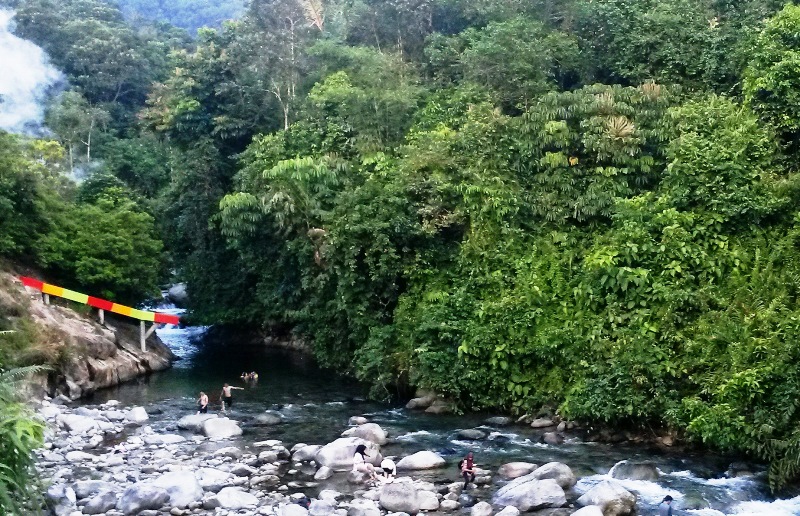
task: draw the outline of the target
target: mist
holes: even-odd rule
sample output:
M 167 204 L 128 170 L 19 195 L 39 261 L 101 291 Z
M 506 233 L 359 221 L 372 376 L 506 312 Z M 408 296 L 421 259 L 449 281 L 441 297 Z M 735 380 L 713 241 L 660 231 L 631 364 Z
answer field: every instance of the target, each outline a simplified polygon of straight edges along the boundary
M 13 133 L 35 135 L 43 132 L 44 105 L 46 98 L 56 85 L 63 81 L 63 75 L 49 63 L 48 57 L 42 49 L 31 42 L 22 39 L 12 34 L 14 12 L 0 9 L 0 129 Z

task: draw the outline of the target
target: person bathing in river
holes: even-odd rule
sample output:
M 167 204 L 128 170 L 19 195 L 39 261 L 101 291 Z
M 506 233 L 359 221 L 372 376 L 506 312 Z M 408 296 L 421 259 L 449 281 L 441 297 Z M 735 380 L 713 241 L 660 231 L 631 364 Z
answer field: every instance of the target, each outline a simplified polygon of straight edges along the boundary
M 673 499 L 670 495 L 666 495 L 659 507 L 659 516 L 673 516 L 673 510 L 671 504 Z
M 197 401 L 198 406 L 198 410 L 197 414 L 203 414 L 207 413 L 207 409 L 209 401 L 208 397 L 205 393 L 201 391 L 199 397 Z
M 464 479 L 464 483 L 463 490 L 467 490 L 469 483 L 474 481 L 475 477 L 474 468 L 475 468 L 473 452 L 469 452 L 465 458 L 461 462 L 461 474 Z
M 377 481 L 377 477 L 375 473 L 375 470 L 372 464 L 366 460 L 366 446 L 362 444 L 357 446 L 353 458 L 353 472 L 359 472 L 369 474 L 369 481 Z
M 221 394 L 222 402 L 222 411 L 225 412 L 227 406 L 229 410 L 232 406 L 233 401 L 232 394 L 232 390 L 245 390 L 241 387 L 237 387 L 231 386 L 227 383 L 224 383 Z

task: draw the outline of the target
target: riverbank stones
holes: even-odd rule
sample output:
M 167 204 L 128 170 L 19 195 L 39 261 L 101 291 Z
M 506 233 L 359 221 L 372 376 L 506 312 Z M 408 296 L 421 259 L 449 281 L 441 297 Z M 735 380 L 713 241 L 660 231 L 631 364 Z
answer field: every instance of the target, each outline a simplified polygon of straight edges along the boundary
M 595 505 L 601 507 L 604 516 L 620 516 L 632 514 L 636 505 L 636 496 L 625 489 L 621 484 L 611 481 L 604 481 L 595 486 L 577 499 L 576 503 L 581 506 Z

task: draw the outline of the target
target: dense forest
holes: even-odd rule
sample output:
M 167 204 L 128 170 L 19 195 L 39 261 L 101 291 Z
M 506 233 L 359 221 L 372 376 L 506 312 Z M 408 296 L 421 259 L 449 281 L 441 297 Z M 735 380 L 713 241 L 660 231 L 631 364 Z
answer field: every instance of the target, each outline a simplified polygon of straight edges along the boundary
M 320 362 L 368 382 L 377 398 L 416 385 L 449 396 L 464 410 L 497 409 L 523 414 L 548 407 L 569 418 L 626 428 L 670 427 L 715 449 L 747 453 L 771 463 L 770 482 L 778 490 L 800 475 L 800 186 L 797 168 L 800 115 L 800 7 L 765 0 L 250 0 L 239 20 L 190 33 L 164 22 L 124 15 L 144 11 L 178 23 L 188 8 L 216 25 L 231 12 L 214 10 L 215 2 L 105 2 L 101 0 L 16 0 L 16 34 L 41 46 L 68 78 L 68 86 L 49 106 L 46 122 L 53 134 L 45 140 L 0 134 L 0 256 L 36 264 L 65 285 L 126 301 L 144 300 L 168 280 L 186 280 L 195 322 L 246 325 L 278 334 L 293 332 L 307 338 Z M 65 177 L 77 170 L 88 177 L 77 185 Z

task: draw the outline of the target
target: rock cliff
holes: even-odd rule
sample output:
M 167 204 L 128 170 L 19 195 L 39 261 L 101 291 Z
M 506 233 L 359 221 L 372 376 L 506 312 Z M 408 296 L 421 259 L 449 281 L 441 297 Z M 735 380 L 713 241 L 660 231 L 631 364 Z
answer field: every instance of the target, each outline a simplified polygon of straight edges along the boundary
M 138 321 L 115 318 L 106 313 L 105 323 L 101 325 L 87 306 L 84 314 L 72 309 L 69 301 L 55 300 L 49 305 L 44 304 L 40 293 L 25 288 L 13 273 L 2 271 L 0 275 L 0 305 L 7 309 L 15 318 L 25 320 L 28 327 L 32 327 L 29 353 L 38 358 L 27 362 L 46 362 L 52 370 L 32 378 L 28 386 L 28 396 L 35 397 L 63 395 L 71 399 L 77 399 L 102 388 L 110 387 L 153 372 L 169 368 L 175 357 L 154 332 L 147 340 L 145 353 L 140 350 Z

